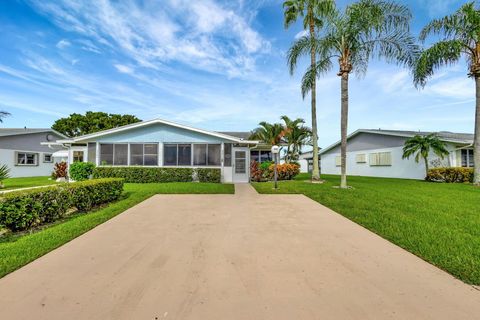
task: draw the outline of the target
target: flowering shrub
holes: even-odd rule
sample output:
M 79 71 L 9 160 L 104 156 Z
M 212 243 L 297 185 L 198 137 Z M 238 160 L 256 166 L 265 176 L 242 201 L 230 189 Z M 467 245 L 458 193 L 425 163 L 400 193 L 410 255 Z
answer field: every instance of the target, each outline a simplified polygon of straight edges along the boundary
M 473 168 L 453 167 L 448 167 L 446 168 L 434 168 L 429 170 L 426 179 L 428 181 L 435 182 L 458 183 L 464 183 L 473 182 Z
M 271 162 L 265 162 L 259 165 L 257 161 L 251 161 L 250 172 L 251 180 L 256 182 L 260 182 L 274 179 L 274 175 L 275 165 Z M 300 165 L 293 163 L 285 163 L 277 165 L 278 180 L 290 180 L 297 175 L 300 171 Z M 268 164 L 268 166 L 263 164 L 266 163 Z
M 62 161 L 63 162 L 55 163 L 54 168 L 54 172 L 52 173 L 52 177 L 56 179 L 61 178 L 66 178 L 67 176 L 67 169 L 68 167 L 66 162 Z

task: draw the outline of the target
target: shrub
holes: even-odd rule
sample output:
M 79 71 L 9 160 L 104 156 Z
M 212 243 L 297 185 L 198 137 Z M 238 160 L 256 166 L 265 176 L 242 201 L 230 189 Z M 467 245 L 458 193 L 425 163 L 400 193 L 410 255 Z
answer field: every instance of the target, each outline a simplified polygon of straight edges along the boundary
M 278 180 L 290 180 L 300 173 L 300 166 L 296 164 L 289 163 L 286 163 L 282 164 L 278 164 L 277 167 L 278 176 Z M 274 171 L 275 165 L 271 164 L 268 169 L 268 177 L 271 179 L 275 178 L 274 177 Z
M 55 163 L 54 168 L 54 170 L 52 176 L 54 179 L 63 178 L 67 178 L 67 172 L 68 166 L 66 162 L 65 161 L 61 161 L 63 162 Z
M 49 223 L 64 217 L 70 209 L 76 208 L 80 211 L 90 210 L 94 206 L 115 200 L 119 197 L 123 189 L 123 180 L 119 179 L 100 179 L 73 183 L 28 190 L 11 192 L 6 194 L 0 198 L 0 225 L 14 231 L 26 230 L 45 223 Z
M 199 182 L 221 183 L 221 170 L 216 168 L 199 168 L 195 170 Z
M 255 161 L 251 161 L 250 168 L 250 175 L 251 181 L 258 182 L 266 181 L 266 179 L 264 175 L 264 172 L 260 167 L 259 163 Z
M 261 162 L 260 167 L 259 165 L 260 170 L 264 171 L 268 171 L 269 167 L 273 164 L 275 163 L 272 161 L 263 161 L 265 162 Z
M 137 167 L 96 167 L 93 172 L 93 178 L 123 178 L 128 183 L 148 183 L 171 182 L 189 182 L 193 181 L 193 168 L 181 168 Z
M 9 178 L 10 169 L 9 169 L 7 165 L 1 165 L 0 168 L 0 188 L 3 188 L 3 180 Z
M 428 181 L 435 182 L 458 183 L 464 183 L 473 182 L 473 168 L 453 167 L 448 167 L 444 168 L 437 168 L 429 169 L 428 173 L 425 179 Z
M 81 181 L 89 179 L 92 176 L 95 166 L 96 165 L 90 162 L 75 162 L 70 165 L 69 172 L 69 174 L 70 178 L 76 181 Z

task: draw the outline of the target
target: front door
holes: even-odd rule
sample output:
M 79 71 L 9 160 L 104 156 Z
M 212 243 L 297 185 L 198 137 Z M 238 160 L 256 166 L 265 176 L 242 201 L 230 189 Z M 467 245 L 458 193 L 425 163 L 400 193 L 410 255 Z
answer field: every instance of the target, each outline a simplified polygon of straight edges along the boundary
M 237 147 L 233 149 L 233 182 L 237 183 L 241 182 L 245 183 L 249 182 L 249 148 L 243 147 Z

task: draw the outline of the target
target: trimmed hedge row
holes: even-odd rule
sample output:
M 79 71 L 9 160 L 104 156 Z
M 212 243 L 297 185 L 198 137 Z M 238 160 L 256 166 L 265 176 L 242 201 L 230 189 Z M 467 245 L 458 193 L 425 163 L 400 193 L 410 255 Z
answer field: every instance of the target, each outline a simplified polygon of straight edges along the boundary
M 123 179 L 98 179 L 72 183 L 67 183 L 57 186 L 52 186 L 29 190 L 9 192 L 0 198 L 0 226 L 7 228 L 13 231 L 27 230 L 40 225 L 53 222 L 65 216 L 70 209 L 76 209 L 80 211 L 87 211 L 98 205 L 116 200 L 123 191 Z
M 429 169 L 428 174 L 426 178 L 427 181 L 435 182 L 456 183 L 469 183 L 467 182 L 473 183 L 474 172 L 473 168 L 453 167 L 449 167 L 445 168 L 437 168 Z
M 173 168 L 151 167 L 96 167 L 93 172 L 93 178 L 123 178 L 128 183 L 154 183 L 177 182 L 193 182 L 195 175 L 200 182 L 215 182 L 219 183 L 221 179 L 221 174 L 220 169 L 214 168 Z

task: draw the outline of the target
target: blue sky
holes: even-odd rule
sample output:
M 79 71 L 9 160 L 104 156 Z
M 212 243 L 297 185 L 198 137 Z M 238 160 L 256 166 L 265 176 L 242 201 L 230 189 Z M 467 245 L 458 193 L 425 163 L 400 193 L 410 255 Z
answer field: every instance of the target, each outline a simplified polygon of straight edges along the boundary
M 302 117 L 310 124 L 309 98 L 302 100 L 299 86 L 302 70 L 290 77 L 285 60 L 285 52 L 301 29 L 300 24 L 284 30 L 281 1 L 267 0 L 168 0 L 118 1 L 34 0 L 26 1 L 6 0 L 0 2 L 0 108 L 13 114 L 4 120 L 3 127 L 50 127 L 56 119 L 74 112 L 82 113 L 88 110 L 133 114 L 144 120 L 158 117 L 211 130 L 252 130 L 259 121 L 279 121 L 279 116 Z M 467 77 L 464 63 L 441 70 L 422 91 L 414 89 L 409 71 L 373 60 L 366 77 L 360 79 L 352 78 L 350 85 L 350 113 L 349 132 L 362 128 L 371 128 L 473 132 L 474 118 L 474 85 Z M 318 81 L 318 117 L 320 146 L 325 146 L 339 139 L 340 79 L 333 72 Z M 415 34 L 432 18 L 448 14 L 465 2 L 453 0 L 413 0 L 404 2 L 410 5 L 414 16 L 412 29 Z M 337 1 L 341 7 L 350 1 Z

